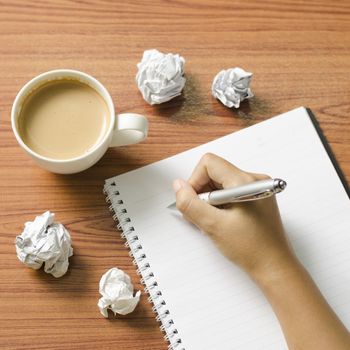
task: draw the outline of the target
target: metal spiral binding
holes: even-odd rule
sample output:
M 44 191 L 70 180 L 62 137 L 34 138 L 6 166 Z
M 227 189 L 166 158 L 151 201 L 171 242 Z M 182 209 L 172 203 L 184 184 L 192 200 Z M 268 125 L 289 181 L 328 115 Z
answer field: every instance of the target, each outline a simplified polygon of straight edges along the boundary
M 152 271 L 141 243 L 125 207 L 123 201 L 120 197 L 120 192 L 116 188 L 116 182 L 110 182 L 105 185 L 103 192 L 106 196 L 106 202 L 110 204 L 109 209 L 113 214 L 113 218 L 117 223 L 117 230 L 122 231 L 121 236 L 125 241 L 124 245 L 130 249 L 129 254 L 133 259 L 133 263 L 137 268 L 137 274 L 141 276 L 140 280 L 144 287 L 145 292 L 149 294 L 148 301 L 153 305 L 152 309 L 157 315 L 156 320 L 161 323 L 160 328 L 164 335 L 164 339 L 169 343 L 168 350 L 184 350 L 181 339 L 179 336 L 173 320 L 170 315 L 170 311 L 166 307 L 166 303 L 162 296 L 162 294 L 158 287 L 158 284 Z

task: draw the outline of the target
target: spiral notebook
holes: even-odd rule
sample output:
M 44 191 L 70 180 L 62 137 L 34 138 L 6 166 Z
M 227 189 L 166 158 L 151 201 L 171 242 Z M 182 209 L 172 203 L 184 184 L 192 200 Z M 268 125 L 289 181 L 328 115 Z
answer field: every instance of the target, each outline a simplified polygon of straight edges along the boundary
M 346 185 L 328 147 L 321 138 L 310 112 L 304 108 L 299 108 L 161 161 L 107 180 L 104 188 L 112 211 L 136 265 L 159 321 L 170 349 L 202 350 L 263 349 L 288 349 L 275 315 L 261 292 L 242 271 L 220 254 L 210 239 L 176 213 L 166 208 L 175 199 L 171 186 L 174 178 L 188 178 L 194 166 L 203 154 L 210 152 L 220 155 L 244 170 L 268 174 L 285 179 L 289 186 L 278 198 L 281 215 L 290 240 L 298 256 L 309 271 L 330 304 L 348 328 L 350 325 L 350 203 Z

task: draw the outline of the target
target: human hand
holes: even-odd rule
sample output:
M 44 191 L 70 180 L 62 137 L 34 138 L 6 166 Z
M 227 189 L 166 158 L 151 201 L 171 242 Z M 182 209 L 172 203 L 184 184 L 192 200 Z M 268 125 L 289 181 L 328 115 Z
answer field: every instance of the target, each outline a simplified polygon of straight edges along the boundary
M 265 175 L 248 173 L 237 168 L 225 160 L 213 154 L 206 154 L 196 166 L 188 182 L 181 180 L 174 180 L 177 207 L 186 218 L 210 236 L 222 253 L 246 271 L 256 281 L 274 310 L 284 332 L 289 349 L 329 349 L 344 350 L 350 348 L 350 334 L 329 306 L 313 281 L 294 255 L 286 239 L 275 196 L 251 202 L 233 203 L 220 208 L 212 206 L 198 198 L 197 193 L 218 189 L 232 187 L 259 180 L 269 178 Z
M 229 204 L 219 208 L 210 205 L 197 197 L 197 193 L 205 192 L 213 190 L 238 186 L 246 183 L 269 178 L 265 175 L 244 172 L 225 160 L 213 154 L 208 153 L 203 156 L 195 168 L 188 182 L 179 179 L 174 181 L 174 190 L 176 194 L 176 201 L 177 207 L 184 217 L 210 236 L 222 253 L 232 261 L 236 263 L 256 280 L 267 273 L 277 273 L 279 269 L 284 268 L 287 262 L 291 262 L 295 259 L 285 235 L 275 196 L 256 201 Z

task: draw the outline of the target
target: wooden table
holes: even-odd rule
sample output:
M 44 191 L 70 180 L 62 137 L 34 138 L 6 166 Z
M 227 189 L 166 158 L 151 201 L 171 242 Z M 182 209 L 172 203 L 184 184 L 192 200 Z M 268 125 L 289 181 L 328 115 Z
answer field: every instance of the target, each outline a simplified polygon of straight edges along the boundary
M 107 208 L 102 191 L 104 179 L 164 158 L 302 105 L 310 107 L 315 113 L 348 181 L 350 176 L 350 4 L 348 0 L 330 1 L 258 1 L 95 1 L 20 1 L 0 1 L 0 297 L 0 349 L 167 349 L 144 292 L 135 312 L 124 317 L 104 319 L 97 309 L 99 278 L 108 269 L 116 265 L 129 273 L 137 290 L 142 286 Z M 10 111 L 15 95 L 24 83 L 39 73 L 56 68 L 70 68 L 84 71 L 98 78 L 110 91 L 118 112 L 131 111 L 147 115 L 150 122 L 149 138 L 141 144 L 109 150 L 98 164 L 81 174 L 66 176 L 51 174 L 39 168 L 22 152 L 11 131 Z M 51 210 L 70 231 L 74 246 L 74 255 L 70 260 L 69 272 L 59 279 L 23 266 L 15 256 L 14 237 L 21 232 L 25 223 L 46 210 Z M 150 48 L 179 53 L 185 57 L 187 82 L 183 96 L 160 106 L 149 106 L 142 98 L 134 82 L 136 66 L 144 50 Z M 256 96 L 237 110 L 229 110 L 210 96 L 211 80 L 220 69 L 238 66 L 254 73 L 253 90 Z

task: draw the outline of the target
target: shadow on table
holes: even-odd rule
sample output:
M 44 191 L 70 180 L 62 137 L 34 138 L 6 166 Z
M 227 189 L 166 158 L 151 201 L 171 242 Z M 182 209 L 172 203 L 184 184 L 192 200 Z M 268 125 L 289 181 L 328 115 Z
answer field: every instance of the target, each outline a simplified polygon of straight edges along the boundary
M 224 117 L 231 116 L 242 123 L 244 127 L 252 125 L 256 123 L 264 120 L 272 116 L 272 113 L 274 113 L 272 106 L 270 102 L 258 96 L 254 96 L 254 97 L 248 100 L 242 101 L 239 108 L 229 108 L 225 106 L 218 100 L 211 96 L 211 104 L 213 112 L 214 117 Z
M 207 98 L 203 92 L 199 87 L 198 79 L 195 75 L 188 73 L 186 76 L 186 83 L 181 95 L 167 102 L 153 106 L 155 113 L 165 118 L 168 118 L 175 122 L 182 123 L 190 123 L 201 120 L 204 117 L 208 117 L 212 111 Z
M 42 288 L 45 288 L 45 292 L 52 292 L 60 296 L 68 297 L 73 294 L 76 295 L 76 293 L 82 293 L 86 291 L 86 287 L 89 270 L 84 267 L 84 263 L 81 256 L 79 254 L 79 250 L 74 249 L 74 255 L 69 258 L 69 267 L 67 273 L 61 277 L 56 278 L 50 274 L 44 272 L 44 267 L 36 271 L 35 270 L 37 280 L 42 282 Z
M 133 169 L 142 165 L 142 160 L 139 158 L 135 158 L 135 154 L 128 152 L 126 148 L 131 146 L 124 146 L 116 148 L 109 148 L 105 154 L 97 163 L 87 170 L 74 174 L 52 174 L 52 175 L 58 183 L 70 185 L 77 185 L 77 184 L 90 186 L 93 184 L 103 184 L 105 179 L 112 177 Z

